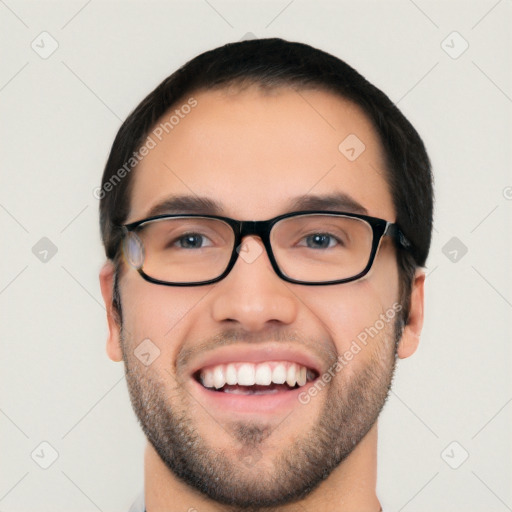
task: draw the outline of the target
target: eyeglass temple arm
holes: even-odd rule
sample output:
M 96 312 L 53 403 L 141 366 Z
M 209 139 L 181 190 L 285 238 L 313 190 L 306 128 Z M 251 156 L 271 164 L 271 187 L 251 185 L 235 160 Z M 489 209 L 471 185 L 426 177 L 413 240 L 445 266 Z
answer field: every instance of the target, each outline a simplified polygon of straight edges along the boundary
M 409 251 L 412 247 L 412 244 L 396 224 L 387 221 L 386 229 L 385 227 L 384 235 L 389 235 L 396 239 L 401 247 Z

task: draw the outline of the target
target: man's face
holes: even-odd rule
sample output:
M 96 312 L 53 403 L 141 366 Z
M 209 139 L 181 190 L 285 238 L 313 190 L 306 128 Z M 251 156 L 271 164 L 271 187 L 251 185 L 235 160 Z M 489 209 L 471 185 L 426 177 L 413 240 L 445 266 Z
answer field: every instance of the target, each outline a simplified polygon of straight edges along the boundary
M 148 438 L 166 465 L 181 479 L 215 500 L 236 506 L 284 504 L 308 493 L 343 462 L 374 424 L 387 396 L 394 369 L 399 314 L 371 334 L 349 361 L 344 356 L 365 329 L 384 324 L 378 321 L 399 300 L 396 255 L 391 239 L 384 237 L 372 269 L 366 277 L 350 283 L 325 286 L 309 286 L 286 283 L 275 274 L 259 238 L 252 237 L 247 246 L 255 257 L 239 258 L 231 273 L 219 283 L 194 287 L 168 287 L 147 283 L 133 268 L 126 266 L 120 281 L 123 325 L 119 337 L 108 341 L 111 358 L 124 358 L 132 404 Z M 194 94 L 198 105 L 166 135 L 139 165 L 135 172 L 128 222 L 143 219 L 156 204 L 175 196 L 205 197 L 222 205 L 221 215 L 241 220 L 264 220 L 289 212 L 291 203 L 300 197 L 346 194 L 366 208 L 369 215 L 392 221 L 396 218 L 389 189 L 383 174 L 384 158 L 378 139 L 369 121 L 355 106 L 327 92 L 280 89 L 265 94 L 254 87 L 241 92 L 232 89 Z M 308 369 L 309 382 L 300 389 L 290 390 L 287 385 L 245 389 L 242 394 L 206 389 L 198 378 L 202 371 L 231 363 L 239 370 L 242 362 L 254 366 L 268 362 L 271 372 L 278 365 L 298 364 Z M 366 147 L 354 162 L 337 148 L 348 135 L 355 134 Z M 133 353 L 146 338 L 159 349 L 159 356 L 147 367 Z M 318 385 L 331 368 L 331 380 Z M 307 391 L 317 383 L 317 394 Z M 338 356 L 345 362 L 336 366 Z

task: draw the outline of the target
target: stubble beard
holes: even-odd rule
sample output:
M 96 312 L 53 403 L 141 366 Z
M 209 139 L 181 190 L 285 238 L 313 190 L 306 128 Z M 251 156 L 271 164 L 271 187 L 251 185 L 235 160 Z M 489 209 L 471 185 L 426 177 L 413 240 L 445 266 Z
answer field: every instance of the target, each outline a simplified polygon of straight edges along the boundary
M 189 414 L 191 397 L 170 374 L 159 378 L 125 349 L 133 346 L 132 340 L 126 339 L 121 328 L 125 373 L 132 406 L 145 435 L 169 470 L 179 479 L 215 502 L 223 504 L 228 512 L 242 511 L 249 512 L 274 510 L 278 507 L 295 502 L 305 497 L 325 479 L 347 458 L 376 422 L 390 391 L 397 359 L 396 348 L 402 333 L 401 320 L 399 316 L 362 350 L 373 350 L 362 369 L 348 373 L 344 368 L 312 400 L 324 399 L 321 412 L 311 428 L 287 446 L 282 446 L 270 460 L 261 457 L 259 449 L 272 434 L 273 430 L 267 423 L 241 422 L 232 425 L 231 436 L 243 447 L 235 454 L 227 454 L 211 445 L 199 434 L 193 417 Z M 287 421 L 294 425 L 300 422 L 305 406 L 298 404 L 291 414 L 277 427 L 285 430 Z

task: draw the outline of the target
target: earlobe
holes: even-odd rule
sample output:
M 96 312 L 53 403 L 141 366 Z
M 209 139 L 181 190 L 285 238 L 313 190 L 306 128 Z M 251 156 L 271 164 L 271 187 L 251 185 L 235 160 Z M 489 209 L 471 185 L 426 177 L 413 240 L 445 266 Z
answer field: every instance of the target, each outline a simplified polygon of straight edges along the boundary
M 99 275 L 101 291 L 105 305 L 107 316 L 107 320 L 109 332 L 107 339 L 106 350 L 108 357 L 113 361 L 118 362 L 123 360 L 121 345 L 120 326 L 117 316 L 115 313 L 113 303 L 113 291 L 115 267 L 111 261 L 107 261 L 103 266 Z
M 402 337 L 399 343 L 397 351 L 398 357 L 402 358 L 406 358 L 410 356 L 416 351 L 419 344 L 421 331 L 423 326 L 424 316 L 424 291 L 425 273 L 422 269 L 416 271 L 412 286 L 410 303 L 409 318 L 403 330 Z

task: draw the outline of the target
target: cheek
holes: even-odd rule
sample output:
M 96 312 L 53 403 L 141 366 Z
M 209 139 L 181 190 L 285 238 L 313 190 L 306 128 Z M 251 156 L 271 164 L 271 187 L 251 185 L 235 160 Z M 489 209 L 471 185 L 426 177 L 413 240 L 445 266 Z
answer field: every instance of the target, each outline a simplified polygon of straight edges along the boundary
M 123 325 L 125 332 L 126 343 L 129 343 L 134 351 L 140 343 L 148 338 L 158 348 L 165 361 L 173 361 L 174 356 L 183 340 L 192 320 L 194 308 L 200 303 L 206 291 L 199 288 L 177 288 L 158 285 L 146 282 L 140 276 L 136 275 L 126 278 L 121 289 L 121 298 L 123 309 Z
M 394 306 L 398 300 L 398 274 L 395 261 L 391 256 L 376 261 L 371 273 L 361 280 L 345 284 L 315 288 L 304 301 L 319 320 L 327 329 L 327 334 L 333 338 L 337 351 L 341 354 L 349 348 L 354 340 L 360 335 L 364 336 L 366 329 L 381 325 L 380 318 L 388 312 L 394 316 Z
M 364 328 L 374 323 L 381 310 L 380 302 L 371 283 L 363 281 L 339 285 L 334 285 L 332 290 L 322 290 L 309 300 L 310 308 L 327 328 L 329 335 L 333 337 L 338 352 L 343 352 Z

